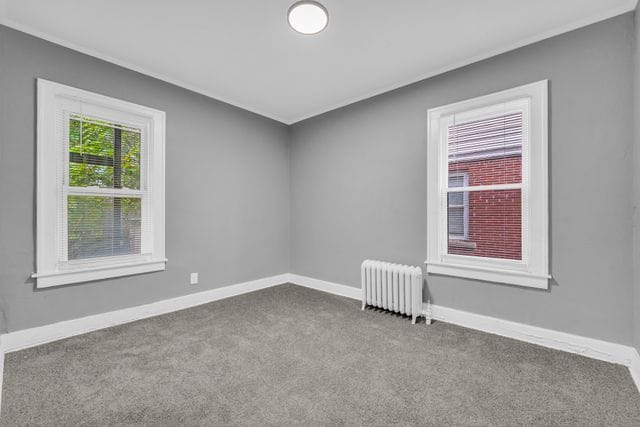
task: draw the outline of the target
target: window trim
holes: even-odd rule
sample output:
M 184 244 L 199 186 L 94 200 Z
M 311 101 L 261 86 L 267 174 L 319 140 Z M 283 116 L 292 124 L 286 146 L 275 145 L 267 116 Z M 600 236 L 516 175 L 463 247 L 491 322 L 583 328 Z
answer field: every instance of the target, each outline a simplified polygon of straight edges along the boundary
M 428 110 L 427 187 L 427 258 L 425 262 L 427 273 L 452 276 L 547 289 L 549 280 L 548 251 L 548 93 L 548 80 L 537 82 Z M 504 111 L 504 105 L 515 106 L 527 104 L 528 117 L 523 117 L 522 172 L 522 183 L 516 186 L 521 189 L 522 211 L 522 261 L 448 254 L 448 238 L 446 225 L 448 182 L 447 129 L 446 122 L 455 114 L 458 119 L 471 120 Z M 515 187 L 509 184 L 498 186 L 490 186 L 491 189 Z M 481 187 L 472 187 L 477 191 Z
M 32 276 L 36 281 L 36 287 L 41 288 L 142 273 L 165 270 L 165 134 L 165 112 L 41 79 L 37 79 L 37 149 L 36 272 Z M 83 115 L 103 118 L 107 120 L 140 128 L 146 135 L 142 149 L 147 151 L 146 164 L 141 166 L 141 181 L 148 178 L 145 208 L 150 210 L 149 218 L 152 224 L 142 243 L 150 249 L 142 254 L 78 260 L 61 260 L 62 255 L 60 251 L 66 241 L 66 226 L 58 214 L 66 204 L 65 195 L 70 191 L 74 194 L 95 194 L 104 195 L 101 191 L 90 188 L 67 186 L 65 176 L 68 166 L 68 148 L 66 120 L 70 111 L 79 109 Z M 123 194 L 141 194 L 140 190 L 110 189 Z M 143 167 L 147 168 L 146 173 L 142 173 Z

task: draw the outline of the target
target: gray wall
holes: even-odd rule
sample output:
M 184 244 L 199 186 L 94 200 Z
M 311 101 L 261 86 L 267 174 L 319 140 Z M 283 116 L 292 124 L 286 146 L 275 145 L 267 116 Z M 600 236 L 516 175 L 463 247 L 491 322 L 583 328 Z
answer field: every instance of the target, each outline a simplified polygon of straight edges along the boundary
M 2 312 L 0 331 L 11 331 L 141 304 L 226 285 L 288 272 L 289 268 L 289 190 L 289 163 L 286 126 L 154 79 L 0 26 L 0 308 Z M 37 77 L 43 78 L 163 110 L 167 112 L 166 215 L 166 254 L 169 261 L 165 272 L 38 290 L 29 278 L 35 267 L 34 250 L 35 107 Z M 200 272 L 200 285 L 189 286 L 189 272 Z
M 358 287 L 360 262 L 367 257 L 421 265 L 426 256 L 426 112 L 428 108 L 546 78 L 551 79 L 551 266 L 554 279 L 549 292 L 445 277 L 428 277 L 427 284 L 433 303 L 611 341 L 640 346 L 640 328 L 633 329 L 634 304 L 637 326 L 640 318 L 640 274 L 633 275 L 632 209 L 640 200 L 640 190 L 632 184 L 633 166 L 640 172 L 640 127 L 633 133 L 633 93 L 629 89 L 638 55 L 633 14 L 628 14 L 487 60 L 308 120 L 289 127 L 171 85 L 0 26 L 0 250 L 0 332 L 16 330 L 150 302 L 289 271 Z M 35 80 L 37 76 L 167 111 L 167 271 L 37 291 L 29 275 L 34 270 L 35 126 Z M 202 284 L 188 286 L 188 273 L 198 270 Z
M 633 117 L 634 129 L 633 161 L 634 163 L 634 195 L 633 199 L 634 203 L 633 211 L 634 241 L 633 263 L 634 267 L 634 315 L 633 320 L 634 342 L 636 349 L 640 352 L 640 119 L 637 118 L 640 113 L 640 2 L 635 10 L 635 26 L 633 51 L 634 65 L 635 65 L 633 81 L 634 89 L 634 113 Z
M 632 184 L 632 92 L 629 87 L 633 80 L 632 39 L 634 28 L 634 14 L 627 14 L 517 50 L 296 124 L 291 130 L 291 265 L 294 273 L 359 287 L 359 265 L 366 257 L 422 266 L 426 256 L 426 113 L 429 108 L 544 79 L 550 79 L 551 269 L 554 279 L 548 291 L 444 277 L 427 277 L 428 290 L 435 304 L 625 344 L 633 342 L 632 323 Z

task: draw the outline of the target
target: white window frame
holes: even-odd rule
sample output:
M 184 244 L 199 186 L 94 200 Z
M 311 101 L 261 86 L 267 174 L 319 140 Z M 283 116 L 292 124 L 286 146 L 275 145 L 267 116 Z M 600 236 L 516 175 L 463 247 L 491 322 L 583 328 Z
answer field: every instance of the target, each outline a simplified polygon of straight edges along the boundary
M 41 79 L 37 81 L 37 158 L 36 271 L 33 275 L 37 288 L 42 288 L 163 270 L 167 261 L 165 255 L 165 112 Z M 146 222 L 142 230 L 142 254 L 96 258 L 81 260 L 67 260 L 66 204 L 68 194 L 106 195 L 99 190 L 88 188 L 68 187 L 65 179 L 68 175 L 68 135 L 69 117 L 73 114 L 78 114 L 141 129 L 141 190 L 121 189 L 109 189 L 109 192 L 126 197 L 136 196 L 142 198 L 142 214 Z
M 463 205 L 458 205 L 454 206 L 463 209 L 463 234 L 459 235 L 449 236 L 448 238 L 452 240 L 469 240 L 469 192 L 463 192 Z M 451 176 L 456 177 L 461 177 L 463 181 L 463 187 L 467 187 L 468 185 L 469 176 L 468 172 L 460 172 L 456 172 L 451 174 L 448 178 L 448 180 Z
M 548 80 L 543 80 L 535 83 L 428 110 L 427 187 L 427 258 L 425 262 L 427 273 L 453 276 L 546 289 L 550 278 L 548 257 Z M 522 260 L 513 260 L 448 254 L 447 211 L 448 179 L 448 129 L 451 124 L 480 119 L 507 111 L 523 111 L 522 183 L 485 186 L 466 187 L 470 192 L 486 189 L 520 189 L 522 205 Z

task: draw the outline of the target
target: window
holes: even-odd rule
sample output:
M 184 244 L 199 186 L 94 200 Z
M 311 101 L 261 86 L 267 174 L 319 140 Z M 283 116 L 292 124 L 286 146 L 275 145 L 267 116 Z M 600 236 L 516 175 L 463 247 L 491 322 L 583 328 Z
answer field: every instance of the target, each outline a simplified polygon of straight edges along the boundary
M 501 92 L 429 110 L 428 185 L 428 237 L 427 272 L 534 287 L 548 288 L 548 192 L 547 151 L 547 80 Z
M 469 219 L 468 215 L 469 211 L 468 193 L 461 192 L 449 193 L 448 198 L 448 234 L 450 240 L 467 240 L 469 235 L 468 233 L 469 227 Z M 459 187 L 468 187 L 468 173 L 463 172 L 461 173 L 450 173 L 448 179 L 448 184 L 450 188 Z
M 37 271 L 34 275 L 38 287 L 47 287 L 165 269 L 164 246 L 164 142 L 165 116 L 163 112 L 40 79 L 38 83 L 37 200 Z

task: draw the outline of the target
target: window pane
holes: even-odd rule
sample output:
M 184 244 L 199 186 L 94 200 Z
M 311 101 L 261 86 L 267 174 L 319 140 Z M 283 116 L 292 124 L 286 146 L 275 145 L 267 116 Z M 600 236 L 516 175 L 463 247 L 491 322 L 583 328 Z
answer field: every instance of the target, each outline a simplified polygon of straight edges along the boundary
M 122 154 L 121 153 L 122 164 L 122 187 L 132 189 L 140 189 L 140 172 L 141 154 L 140 150 L 141 146 L 141 133 L 127 130 L 121 130 Z
M 140 189 L 140 152 L 141 140 L 139 131 L 110 123 L 93 120 L 75 115 L 69 121 L 69 185 L 77 187 L 88 187 Z
M 520 190 L 491 190 L 489 191 L 476 191 L 461 193 L 468 198 L 463 208 L 449 206 L 448 219 L 448 231 L 449 235 L 448 252 L 450 254 L 517 260 L 522 260 L 522 228 L 521 195 Z M 463 233 L 466 225 L 468 238 L 461 240 L 460 237 Z
M 450 176 L 454 174 L 464 173 L 468 174 L 468 186 L 520 183 L 522 179 L 522 155 L 523 117 L 521 111 L 475 121 L 460 123 L 449 126 L 448 147 L 448 168 Z
M 113 187 L 114 170 L 113 165 L 113 128 L 82 122 L 78 119 L 71 119 L 69 129 L 69 149 L 70 153 L 69 174 L 69 182 L 70 186 L 85 187 L 91 186 L 106 187 Z
M 452 175 L 454 174 L 450 174 L 448 179 L 449 183 L 449 187 L 463 187 L 464 185 L 464 175 L 458 174 Z
M 458 206 L 453 207 L 450 203 L 448 215 L 448 222 L 449 238 L 460 238 L 464 237 L 465 233 L 465 228 L 464 207 Z
M 102 197 L 92 196 L 68 196 L 68 260 L 75 260 L 108 256 L 141 254 L 141 199 L 135 198 Z
M 450 207 L 453 206 L 462 206 L 464 203 L 464 196 L 468 193 L 458 192 L 453 192 L 448 194 L 448 202 Z
M 466 173 L 458 173 L 456 174 L 450 174 L 448 180 L 449 188 L 455 188 L 467 186 L 467 181 L 468 177 Z M 465 199 L 464 195 L 467 193 L 457 192 L 453 192 L 448 194 L 448 200 L 449 206 L 463 206 Z

